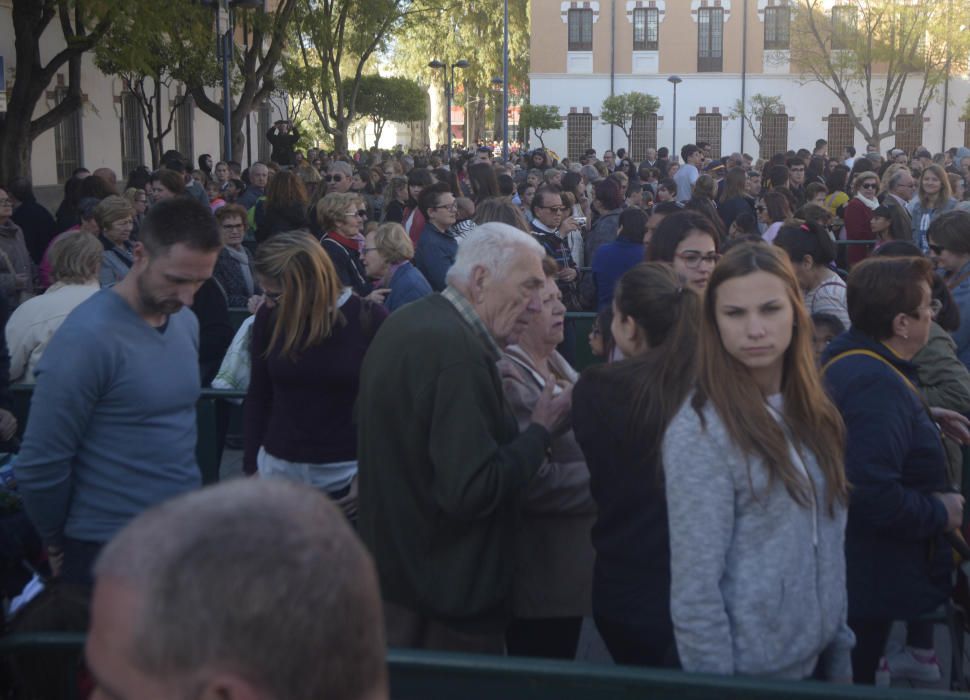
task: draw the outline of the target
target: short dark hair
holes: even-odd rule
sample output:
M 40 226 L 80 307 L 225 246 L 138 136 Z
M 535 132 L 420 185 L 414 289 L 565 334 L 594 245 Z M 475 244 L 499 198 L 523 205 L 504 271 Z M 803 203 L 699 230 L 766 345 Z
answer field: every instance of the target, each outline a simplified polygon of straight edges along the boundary
M 624 210 L 620 215 L 618 239 L 630 242 L 639 243 L 643 242 L 646 231 L 648 216 L 642 209 L 632 207 Z
M 834 261 L 837 253 L 836 245 L 822 225 L 809 221 L 802 222 L 794 221 L 781 227 L 776 235 L 774 244 L 785 250 L 792 262 L 801 263 L 807 255 L 811 257 L 815 266 L 825 266 Z
M 161 201 L 154 204 L 146 214 L 139 231 L 139 240 L 150 254 L 159 254 L 180 243 L 194 250 L 206 252 L 217 250 L 222 246 L 221 236 L 216 225 L 216 221 L 209 208 L 193 198 L 181 197 Z
M 7 185 L 7 192 L 13 197 L 20 202 L 30 202 L 34 200 L 31 181 L 27 178 L 22 176 L 18 176 L 11 179 Z
M 443 195 L 452 193 L 449 183 L 435 183 L 424 187 L 418 197 L 418 206 L 423 216 L 427 219 L 429 218 L 429 210 L 437 206 L 440 199 Z
M 878 256 L 868 258 L 854 266 L 847 279 L 847 305 L 852 327 L 879 341 L 889 338 L 893 335 L 893 322 L 898 314 L 914 314 L 922 301 L 922 292 L 918 283 L 925 282 L 931 290 L 933 283 L 932 263 L 924 257 L 883 257 Z
M 693 144 L 687 144 L 682 147 L 681 152 L 681 156 L 682 160 L 686 163 L 689 157 L 696 153 L 702 151 L 697 145 Z
M 610 210 L 614 210 L 623 206 L 624 200 L 622 189 L 617 180 L 609 177 L 602 180 L 596 184 L 594 189 L 596 198 L 606 207 Z
M 186 190 L 184 178 L 182 174 L 171 169 L 163 168 L 151 174 L 151 183 L 160 182 L 163 186 L 174 194 L 179 195 L 184 194 Z
M 852 146 L 847 146 L 844 148 L 845 152 L 849 153 L 850 157 L 854 157 L 856 154 L 856 149 Z
M 953 210 L 942 214 L 932 221 L 927 231 L 927 239 L 931 240 L 936 244 L 954 253 L 962 255 L 970 254 L 970 213 L 962 210 Z
M 554 196 L 558 203 L 561 207 L 562 189 L 554 185 L 547 184 L 543 184 L 536 189 L 529 208 L 534 215 L 536 213 L 536 209 L 542 207 L 541 202 L 544 195 Z

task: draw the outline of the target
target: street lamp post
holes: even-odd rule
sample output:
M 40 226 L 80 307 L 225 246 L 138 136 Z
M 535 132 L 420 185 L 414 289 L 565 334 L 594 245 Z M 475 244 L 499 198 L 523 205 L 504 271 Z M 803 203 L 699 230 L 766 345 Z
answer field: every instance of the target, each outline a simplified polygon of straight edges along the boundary
M 467 68 L 470 64 L 468 60 L 461 59 L 450 65 L 450 77 L 447 70 L 448 65 L 436 59 L 430 62 L 428 66 L 433 69 L 443 69 L 445 73 L 446 116 L 447 136 L 447 155 L 449 168 L 451 163 L 452 149 L 451 108 L 454 86 L 454 72 L 456 68 Z
M 672 75 L 667 79 L 673 86 L 673 106 L 672 129 L 672 151 L 671 156 L 676 157 L 677 150 L 676 149 L 677 102 L 677 85 L 682 82 L 682 78 L 676 75 Z
M 232 148 L 231 115 L 231 92 L 230 69 L 233 53 L 233 9 L 261 9 L 265 11 L 265 0 L 216 0 L 216 14 L 217 56 L 222 60 L 223 118 L 224 135 L 223 142 L 224 160 L 229 161 L 233 159 Z
M 504 29 L 503 52 L 503 161 L 508 163 L 509 155 L 509 138 L 508 121 L 509 99 L 509 25 L 508 0 L 504 0 Z

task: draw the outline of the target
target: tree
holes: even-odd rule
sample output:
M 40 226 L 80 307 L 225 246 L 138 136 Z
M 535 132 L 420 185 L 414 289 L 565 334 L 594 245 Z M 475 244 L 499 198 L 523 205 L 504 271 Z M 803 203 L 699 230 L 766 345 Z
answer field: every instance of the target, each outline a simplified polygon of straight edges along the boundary
M 337 152 L 347 152 L 347 130 L 358 116 L 357 102 L 360 82 L 365 68 L 377 51 L 384 48 L 392 32 L 400 26 L 406 14 L 417 10 L 424 0 L 299 0 L 298 12 L 290 35 L 291 45 L 284 60 L 284 84 L 291 93 L 305 96 L 324 129 L 333 139 Z
M 755 123 L 762 124 L 767 116 L 784 112 L 780 96 L 769 96 L 759 93 L 750 96 L 747 106 L 740 98 L 735 102 L 729 114 L 733 118 L 741 118 L 751 131 L 758 145 L 760 151 L 764 134 L 761 128 L 756 128 Z
M 503 75 L 503 2 L 495 0 L 437 0 L 426 3 L 421 12 L 410 12 L 394 42 L 393 63 L 399 73 L 411 76 L 432 87 L 432 126 L 437 144 L 446 142 L 449 116 L 445 114 L 445 73 L 451 70 L 432 69 L 427 66 L 433 58 L 449 66 L 463 59 L 469 62 L 469 67 L 456 70 L 454 104 L 465 107 L 468 126 L 465 141 L 470 144 L 483 136 L 489 106 L 501 101 L 496 99 L 494 79 Z M 526 95 L 528 91 L 529 49 L 529 2 L 525 0 L 509 0 L 509 89 L 511 94 Z
M 649 94 L 637 92 L 631 92 L 607 97 L 602 104 L 600 117 L 603 122 L 619 127 L 623 132 L 629 145 L 631 127 L 635 119 L 657 113 L 660 107 L 660 102 L 658 98 Z
M 175 113 L 188 97 L 188 92 L 175 94 L 175 83 L 189 83 L 211 85 L 217 84 L 221 76 L 211 51 L 212 16 L 210 11 L 189 0 L 167 0 L 167 2 L 147 4 L 137 16 L 130 16 L 116 22 L 95 49 L 95 63 L 105 74 L 117 74 L 123 79 L 126 87 L 136 96 L 149 141 L 153 168 L 159 167 L 163 146 L 163 140 L 173 129 Z
M 230 116 L 230 130 L 233 153 L 237 161 L 245 143 L 243 129 L 249 114 L 263 104 L 277 88 L 276 74 L 287 38 L 287 29 L 293 17 L 298 0 L 278 0 L 273 11 L 265 13 L 258 9 L 235 9 L 236 27 L 241 26 L 244 46 L 234 46 L 234 60 L 230 66 L 233 93 Z M 189 92 L 198 108 L 221 124 L 224 120 L 224 108 L 220 101 L 212 99 L 206 92 L 206 81 L 204 73 L 188 83 Z M 215 37 L 211 36 L 208 46 L 214 46 Z
M 15 43 L 15 73 L 6 113 L 0 115 L 0 183 L 15 177 L 29 175 L 33 140 L 45 132 L 82 107 L 81 77 L 81 56 L 94 46 L 110 27 L 113 20 L 124 8 L 142 4 L 102 0 L 13 0 L 12 15 Z M 37 105 L 54 78 L 67 65 L 66 89 L 55 106 L 35 117 Z M 44 63 L 41 57 L 41 38 L 56 17 L 65 45 Z
M 519 121 L 520 127 L 533 132 L 539 140 L 543 149 L 545 149 L 543 135 L 546 131 L 562 129 L 562 120 L 557 106 L 551 105 L 535 105 L 528 103 L 523 103 L 520 108 Z
M 804 82 L 817 82 L 825 86 L 841 102 L 857 129 L 870 144 L 880 145 L 881 140 L 896 133 L 893 122 L 910 82 L 917 84 L 916 97 L 907 96 L 907 104 L 915 104 L 914 112 L 921 118 L 930 103 L 937 99 L 938 90 L 948 76 L 952 56 L 967 56 L 970 45 L 966 32 L 951 30 L 958 17 L 966 16 L 967 0 L 861 0 L 828 10 L 824 0 L 797 0 L 793 5 L 790 59 L 793 72 L 800 72 Z
M 406 122 L 422 120 L 427 117 L 427 93 L 416 81 L 401 77 L 383 77 L 379 75 L 363 75 L 358 85 L 356 108 L 359 115 L 371 119 L 374 126 L 376 148 L 379 142 L 386 122 Z

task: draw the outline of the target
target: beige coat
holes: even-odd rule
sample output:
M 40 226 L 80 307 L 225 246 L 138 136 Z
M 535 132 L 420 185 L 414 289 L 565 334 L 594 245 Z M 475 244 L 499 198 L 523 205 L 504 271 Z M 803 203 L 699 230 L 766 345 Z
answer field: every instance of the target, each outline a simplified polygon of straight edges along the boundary
M 591 611 L 591 593 L 594 556 L 590 535 L 596 511 L 589 488 L 589 472 L 582 452 L 571 430 L 553 440 L 550 459 L 543 464 L 529 486 L 523 500 L 523 509 L 515 550 L 516 566 L 513 603 L 514 616 L 522 618 L 588 616 Z M 522 429 L 529 424 L 532 411 L 546 383 L 526 353 L 517 346 L 510 346 L 498 364 L 506 397 Z M 551 359 L 558 372 L 573 384 L 579 376 L 557 352 Z

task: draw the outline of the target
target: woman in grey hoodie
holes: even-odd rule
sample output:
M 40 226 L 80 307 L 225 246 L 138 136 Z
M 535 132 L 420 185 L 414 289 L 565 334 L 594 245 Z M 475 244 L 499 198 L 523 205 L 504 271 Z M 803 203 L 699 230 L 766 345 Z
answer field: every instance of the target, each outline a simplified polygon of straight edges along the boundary
M 667 428 L 663 449 L 671 554 L 671 611 L 679 656 L 686 671 L 731 675 L 738 674 L 790 678 L 813 677 L 850 682 L 853 635 L 847 624 L 844 543 L 848 487 L 843 464 L 844 429 L 839 413 L 826 397 L 816 370 L 812 348 L 812 325 L 802 303 L 801 293 L 789 261 L 779 249 L 760 243 L 735 246 L 716 267 L 707 286 L 700 332 L 697 388 Z

